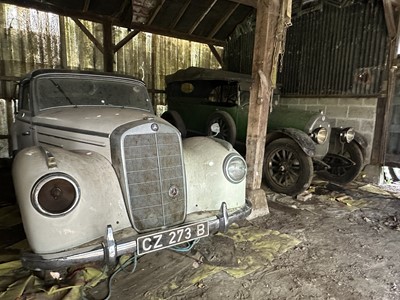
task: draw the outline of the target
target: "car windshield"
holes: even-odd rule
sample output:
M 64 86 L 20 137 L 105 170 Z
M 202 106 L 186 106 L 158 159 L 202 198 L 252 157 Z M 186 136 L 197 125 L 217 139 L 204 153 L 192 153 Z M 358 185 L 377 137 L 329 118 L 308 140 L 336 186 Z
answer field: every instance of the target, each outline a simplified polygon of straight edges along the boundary
M 44 76 L 36 78 L 35 87 L 35 92 L 37 96 L 39 108 L 41 110 L 54 107 L 65 106 L 91 106 L 104 105 L 136 108 L 151 111 L 151 103 L 145 86 L 139 82 L 131 79 L 103 76 L 92 76 L 88 75 L 72 76 L 63 76 Z

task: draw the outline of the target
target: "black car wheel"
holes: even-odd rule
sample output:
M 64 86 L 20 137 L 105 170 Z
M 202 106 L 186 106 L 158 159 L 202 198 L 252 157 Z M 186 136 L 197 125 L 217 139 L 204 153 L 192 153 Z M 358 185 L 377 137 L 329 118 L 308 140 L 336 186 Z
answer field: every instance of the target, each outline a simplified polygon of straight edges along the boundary
M 234 121 L 232 117 L 227 112 L 223 111 L 219 111 L 212 114 L 209 118 L 207 124 L 207 136 L 214 136 L 221 139 L 225 140 L 234 145 L 236 141 L 236 126 Z M 218 123 L 219 127 L 219 133 L 215 133 L 213 130 L 213 125 Z
M 181 117 L 178 112 L 174 111 L 165 111 L 161 116 L 161 118 L 165 120 L 178 129 L 181 133 L 181 137 L 184 138 L 186 137 L 187 132 L 186 127 Z
M 362 169 L 364 160 L 362 152 L 359 145 L 353 141 L 352 142 L 344 144 L 343 152 L 342 154 L 336 153 L 329 153 L 324 157 L 323 161 L 332 168 L 322 171 L 318 172 L 319 177 L 325 180 L 341 184 L 345 184 L 350 182 L 358 176 Z
M 286 138 L 280 138 L 268 144 L 265 150 L 263 170 L 264 180 L 267 186 L 272 190 L 279 193 L 284 193 L 290 195 L 296 195 L 301 193 L 307 189 L 311 182 L 313 174 L 313 166 L 312 159 L 304 153 L 302 149 L 293 140 Z

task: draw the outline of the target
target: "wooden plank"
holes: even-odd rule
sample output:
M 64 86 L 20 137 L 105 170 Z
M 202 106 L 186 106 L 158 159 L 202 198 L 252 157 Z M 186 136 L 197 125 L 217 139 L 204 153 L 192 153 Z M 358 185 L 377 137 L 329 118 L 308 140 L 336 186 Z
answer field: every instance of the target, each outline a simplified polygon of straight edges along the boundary
M 261 190 L 262 170 L 264 155 L 270 99 L 273 91 L 272 79 L 271 75 L 273 70 L 274 54 L 277 36 L 278 21 L 281 4 L 281 0 L 258 0 L 257 8 L 254 51 L 253 58 L 252 74 L 253 82 L 251 87 L 246 145 L 247 150 L 246 155 L 246 160 L 248 165 L 247 186 L 247 195 L 253 206 L 252 218 L 263 214 L 268 213 L 268 209 L 265 192 Z

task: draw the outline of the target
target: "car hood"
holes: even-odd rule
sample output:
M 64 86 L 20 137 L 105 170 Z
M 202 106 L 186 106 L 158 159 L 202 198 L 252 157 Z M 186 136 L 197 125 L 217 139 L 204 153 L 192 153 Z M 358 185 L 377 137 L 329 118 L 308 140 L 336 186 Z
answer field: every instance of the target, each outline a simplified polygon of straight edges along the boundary
M 102 106 L 96 107 L 91 106 L 87 107 L 77 106 L 79 107 L 70 107 L 54 108 L 42 111 L 36 116 L 33 119 L 34 124 L 40 126 L 63 128 L 67 130 L 82 130 L 105 134 L 111 134 L 113 130 L 123 124 L 144 119 L 150 117 L 158 118 L 153 115 L 152 113 L 141 110 L 129 108 L 113 107 Z

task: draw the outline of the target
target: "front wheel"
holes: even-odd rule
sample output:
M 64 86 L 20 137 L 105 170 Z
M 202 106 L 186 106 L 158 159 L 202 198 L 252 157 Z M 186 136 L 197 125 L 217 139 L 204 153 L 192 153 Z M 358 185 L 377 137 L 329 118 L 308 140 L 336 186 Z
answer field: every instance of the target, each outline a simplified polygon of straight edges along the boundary
M 174 111 L 165 111 L 161 116 L 161 118 L 165 120 L 175 127 L 180 131 L 182 139 L 183 138 L 185 138 L 187 134 L 186 126 L 178 112 Z
M 343 184 L 349 183 L 357 177 L 361 171 L 363 166 L 364 160 L 362 152 L 359 145 L 354 141 L 344 144 L 343 153 L 329 153 L 324 157 L 323 161 L 329 165 L 330 169 L 318 172 L 319 177 L 325 180 L 336 183 Z
M 283 193 L 290 195 L 296 195 L 301 193 L 309 187 L 313 176 L 313 166 L 312 159 L 304 153 L 295 141 L 287 138 L 280 138 L 270 143 L 266 146 L 264 159 L 263 172 L 266 185 L 274 192 Z

